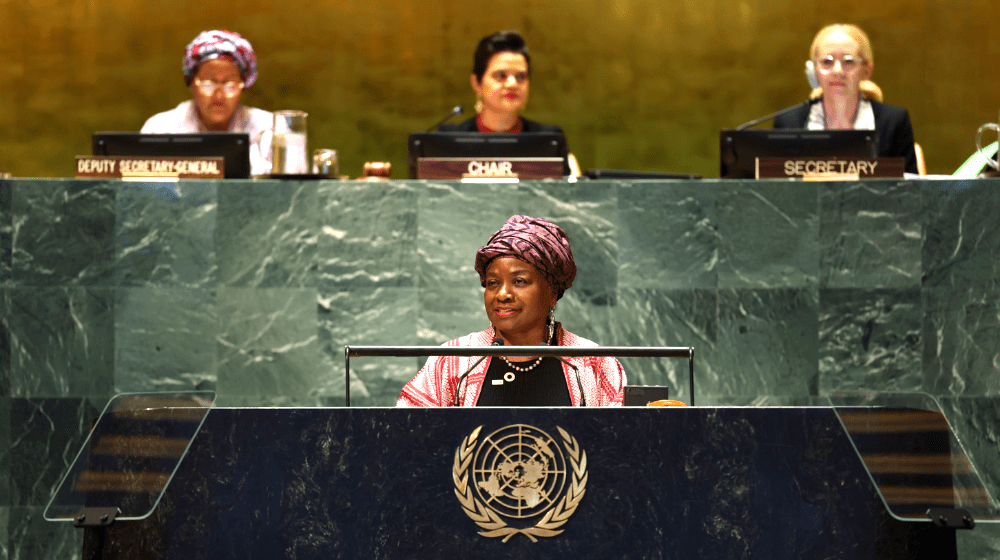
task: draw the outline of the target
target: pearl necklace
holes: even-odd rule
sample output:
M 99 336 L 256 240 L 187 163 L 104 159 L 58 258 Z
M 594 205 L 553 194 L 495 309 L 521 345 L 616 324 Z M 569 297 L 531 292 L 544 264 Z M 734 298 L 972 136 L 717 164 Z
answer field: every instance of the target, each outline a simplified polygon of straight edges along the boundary
M 532 370 L 539 365 L 542 360 L 542 357 L 538 357 L 532 365 L 525 367 L 520 367 L 515 365 L 502 356 L 501 359 L 506 363 L 508 367 L 518 372 L 524 373 Z M 513 371 L 509 371 L 503 374 L 504 381 L 508 383 L 515 381 L 515 374 Z
M 501 355 L 501 359 L 512 369 L 518 372 L 524 373 L 532 370 L 540 364 L 542 357 L 537 358 L 532 365 L 525 367 L 520 367 L 515 365 L 504 357 Z

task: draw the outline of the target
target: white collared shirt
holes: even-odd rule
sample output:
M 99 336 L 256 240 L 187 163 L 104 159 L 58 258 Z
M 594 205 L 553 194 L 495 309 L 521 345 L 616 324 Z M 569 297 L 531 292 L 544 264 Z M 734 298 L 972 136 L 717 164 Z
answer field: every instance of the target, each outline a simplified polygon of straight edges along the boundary
M 261 153 L 258 144 L 262 132 L 273 127 L 273 113 L 260 109 L 249 107 L 239 104 L 235 112 L 228 132 L 247 133 L 251 142 L 250 153 L 251 175 L 262 175 L 270 172 L 271 164 Z M 193 133 L 207 132 L 198 117 L 195 105 L 192 100 L 186 100 L 173 109 L 153 115 L 145 123 L 139 132 L 147 134 Z
M 856 130 L 875 130 L 875 119 L 871 102 L 865 98 L 861 96 L 859 103 L 857 114 L 853 127 Z M 826 130 L 826 120 L 822 100 L 812 105 L 807 122 L 806 129 L 811 130 Z

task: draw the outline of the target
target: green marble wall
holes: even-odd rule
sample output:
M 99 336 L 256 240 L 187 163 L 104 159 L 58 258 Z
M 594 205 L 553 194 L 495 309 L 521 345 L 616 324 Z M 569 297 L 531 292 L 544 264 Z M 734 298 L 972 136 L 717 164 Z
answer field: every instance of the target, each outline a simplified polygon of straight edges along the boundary
M 53 485 L 72 458 L 90 420 L 115 392 L 215 389 L 219 406 L 336 406 L 344 403 L 344 344 L 432 345 L 487 326 L 472 254 L 513 213 L 548 216 L 570 234 L 580 275 L 560 303 L 556 315 L 572 331 L 606 345 L 692 345 L 695 349 L 698 405 L 823 404 L 822 396 L 834 390 L 925 391 L 939 398 L 995 493 L 1000 492 L 1000 290 L 998 283 L 1000 180 L 834 183 L 711 181 L 689 182 L 533 182 L 511 185 L 404 182 L 188 181 L 165 185 L 93 181 L 0 179 L 0 544 L 11 558 L 66 557 L 78 553 L 77 533 L 45 523 L 39 517 Z M 352 361 L 352 405 L 390 406 L 421 363 L 416 359 L 357 358 Z M 689 399 L 686 361 L 623 359 L 631 383 L 670 385 L 680 400 Z M 963 536 L 963 549 L 987 556 L 1000 552 L 997 531 L 987 528 Z
M 468 79 L 473 48 L 479 38 L 499 28 L 522 30 L 533 52 L 533 78 L 527 117 L 564 126 L 571 148 L 585 168 L 634 169 L 718 175 L 718 132 L 803 100 L 808 91 L 802 68 L 814 33 L 826 23 L 849 20 L 870 31 L 876 54 L 875 80 L 882 86 L 888 102 L 908 107 L 931 172 L 950 174 L 974 151 L 974 132 L 981 123 L 996 121 L 1000 107 L 1000 4 L 992 0 L 902 0 L 821 2 L 817 0 L 667 0 L 573 0 L 482 2 L 381 0 L 373 3 L 314 0 L 239 2 L 232 0 L 0 0 L 0 84 L 0 170 L 21 177 L 66 177 L 74 175 L 73 155 L 90 153 L 90 134 L 99 130 L 137 130 L 151 114 L 171 108 L 189 96 L 179 70 L 184 46 L 202 29 L 224 27 L 245 33 L 260 54 L 260 82 L 245 93 L 246 103 L 270 110 L 301 109 L 309 112 L 310 145 L 341 150 L 342 171 L 356 178 L 365 161 L 391 161 L 397 178 L 405 177 L 405 134 L 427 128 L 460 102 L 470 108 L 474 102 Z

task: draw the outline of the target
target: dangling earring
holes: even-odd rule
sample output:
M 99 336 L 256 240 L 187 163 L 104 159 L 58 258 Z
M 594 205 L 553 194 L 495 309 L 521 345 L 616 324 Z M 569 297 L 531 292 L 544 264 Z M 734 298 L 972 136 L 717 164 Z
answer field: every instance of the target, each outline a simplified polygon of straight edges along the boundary
M 555 329 L 555 319 L 554 315 L 555 311 L 555 306 L 553 305 L 550 309 L 547 319 L 548 323 L 548 337 L 545 344 L 551 344 L 554 335 Z
M 483 102 L 481 97 L 477 96 L 477 100 L 474 106 L 474 108 L 477 114 L 482 112 L 483 108 Z

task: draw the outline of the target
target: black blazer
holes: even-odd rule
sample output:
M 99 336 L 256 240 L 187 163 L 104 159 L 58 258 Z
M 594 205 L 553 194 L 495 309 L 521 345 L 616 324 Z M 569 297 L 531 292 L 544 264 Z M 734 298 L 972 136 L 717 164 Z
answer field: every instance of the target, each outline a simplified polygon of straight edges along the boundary
M 563 129 L 557 125 L 549 125 L 540 123 L 521 117 L 522 123 L 522 131 L 526 133 L 545 132 L 561 134 L 565 136 Z M 439 130 L 443 132 L 478 132 L 477 120 L 476 116 L 458 123 L 446 123 L 440 126 Z M 568 176 L 570 173 L 568 162 L 568 147 L 565 143 L 562 155 L 564 162 L 564 176 Z
M 879 157 L 904 157 L 905 171 L 914 174 L 918 173 L 914 144 L 915 140 L 909 115 L 906 109 L 892 105 L 870 100 L 873 109 L 876 130 L 879 143 Z M 774 128 L 791 128 L 802 129 L 806 127 L 811 105 L 807 102 L 797 106 L 794 110 L 774 118 Z

